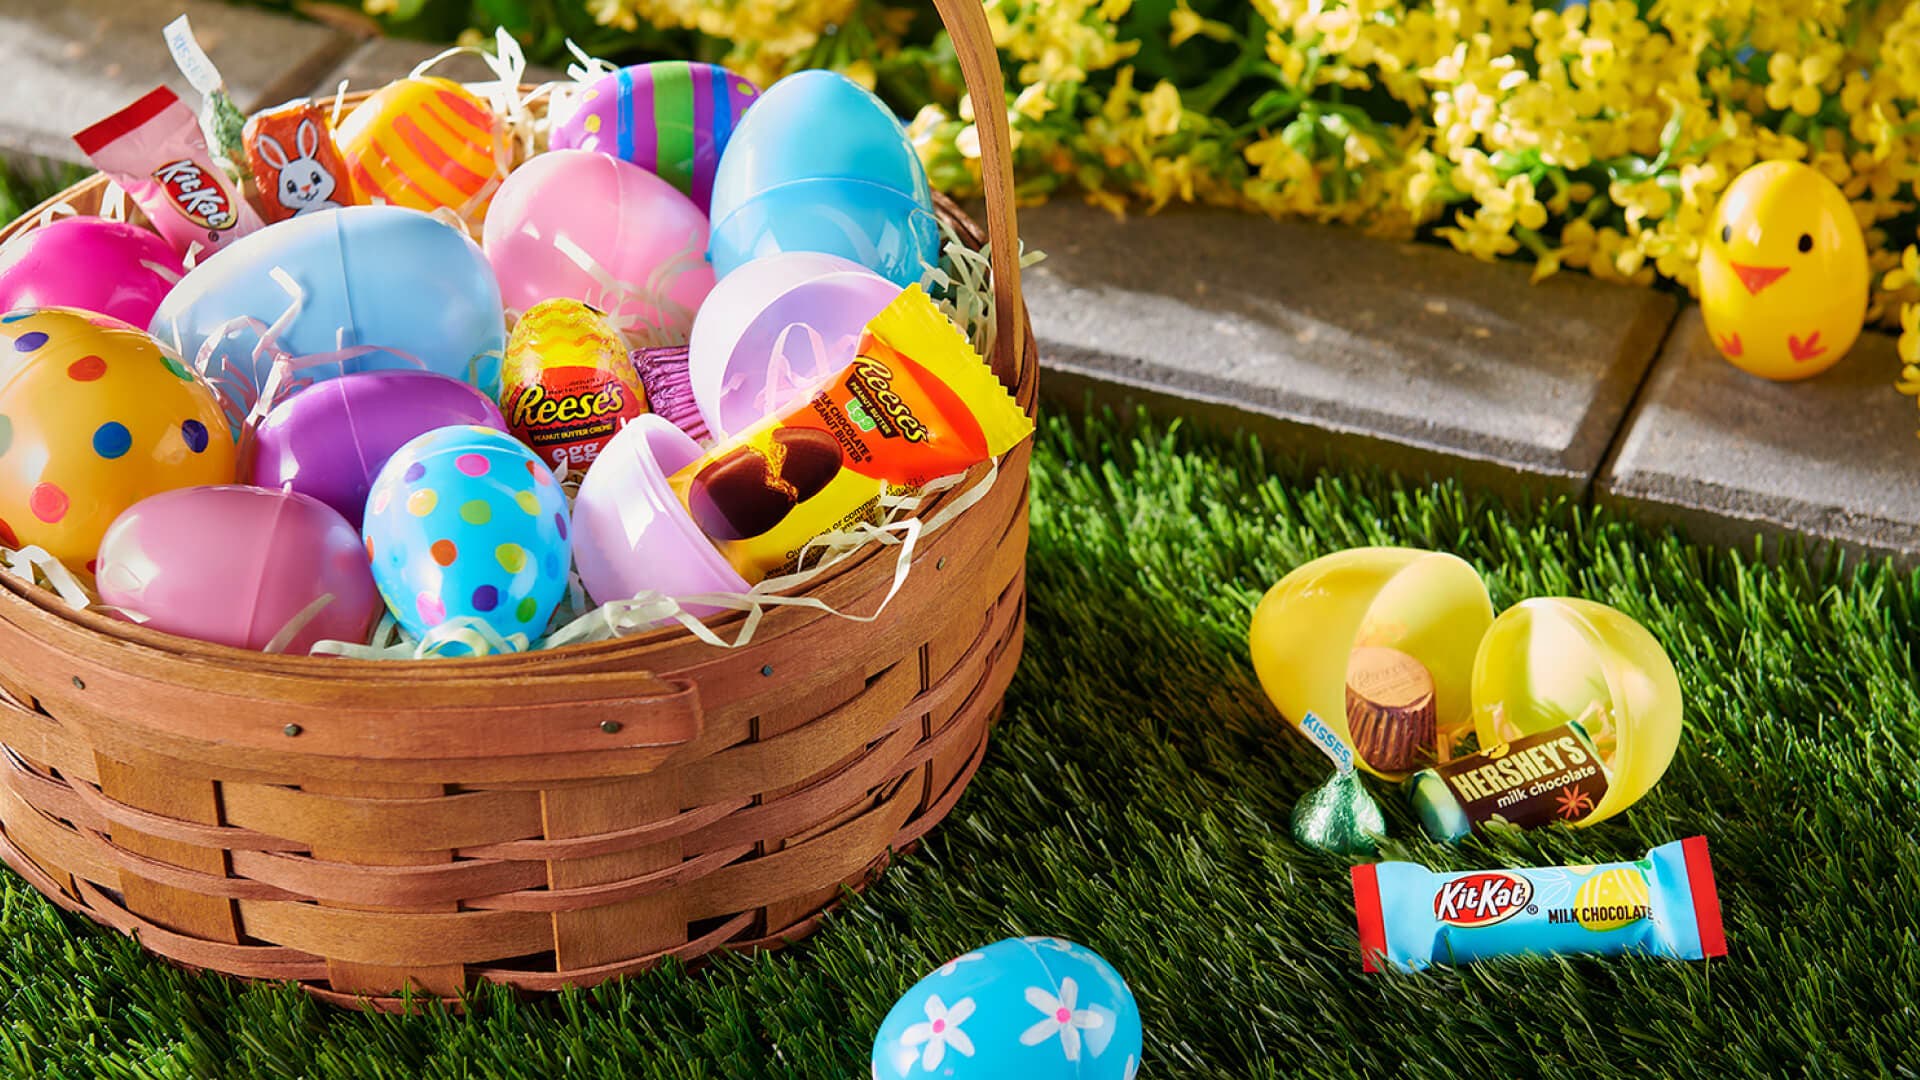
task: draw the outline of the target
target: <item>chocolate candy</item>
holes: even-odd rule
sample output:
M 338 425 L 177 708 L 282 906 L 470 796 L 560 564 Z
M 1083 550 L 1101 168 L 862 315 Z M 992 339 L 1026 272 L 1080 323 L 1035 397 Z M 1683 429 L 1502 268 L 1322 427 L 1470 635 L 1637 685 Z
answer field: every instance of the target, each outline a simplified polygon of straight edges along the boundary
M 837 440 L 827 432 L 805 428 L 782 428 L 773 433 L 773 445 L 785 454 L 779 472 L 781 477 L 795 489 L 796 502 L 807 500 L 820 492 L 842 468 L 842 453 Z
M 1436 714 L 1434 682 L 1430 673 L 1414 658 L 1393 648 L 1361 647 L 1352 652 L 1345 685 L 1349 726 L 1357 752 L 1371 767 L 1384 772 L 1405 772 L 1422 759 L 1429 759 L 1434 744 Z
M 706 466 L 695 476 L 689 491 L 689 508 L 702 530 L 716 540 L 742 540 L 764 534 L 780 524 L 797 505 L 819 493 L 841 470 L 843 453 L 834 437 L 816 429 L 783 428 L 775 430 L 765 453 L 754 444 L 741 444 Z
M 1499 744 L 1418 772 L 1408 781 L 1409 798 L 1427 833 L 1437 840 L 1460 840 L 1479 824 L 1496 819 L 1529 829 L 1559 821 L 1575 823 L 1590 815 L 1610 786 L 1607 771 L 1583 726 L 1576 721 Z
M 1351 868 L 1364 970 L 1374 971 L 1380 962 L 1402 970 L 1419 970 L 1437 962 L 1458 964 L 1516 954 L 1613 955 L 1629 952 L 1691 961 L 1727 954 L 1720 909 L 1705 836 L 1656 846 L 1639 860 L 1593 865 L 1439 873 L 1409 862 L 1381 862 Z

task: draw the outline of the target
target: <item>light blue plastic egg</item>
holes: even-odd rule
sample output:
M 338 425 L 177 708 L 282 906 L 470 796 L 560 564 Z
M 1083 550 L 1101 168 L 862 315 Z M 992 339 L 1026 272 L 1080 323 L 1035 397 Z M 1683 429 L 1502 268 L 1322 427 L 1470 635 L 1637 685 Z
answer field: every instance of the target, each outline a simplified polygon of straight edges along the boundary
M 483 251 L 463 232 L 415 209 L 384 205 L 353 206 L 294 217 L 256 232 L 195 267 L 168 294 L 154 316 L 150 332 L 193 364 L 210 338 L 214 340 L 208 380 L 234 400 L 250 402 L 265 384 L 274 355 L 254 355 L 263 331 L 288 311 L 295 299 L 272 272 L 282 270 L 302 294 L 298 313 L 275 337 L 276 352 L 303 358 L 371 347 L 378 350 L 303 369 L 299 374 L 315 382 L 351 371 L 420 367 L 466 381 L 497 398 L 500 354 L 506 338 L 500 289 Z
M 470 651 L 453 632 L 468 618 L 484 623 L 504 639 L 538 640 L 566 588 L 571 557 L 571 531 L 564 496 L 551 471 L 530 450 L 502 431 L 474 425 L 442 427 L 414 438 L 395 452 L 374 480 L 362 529 L 380 595 L 403 630 L 450 656 Z
M 876 1035 L 871 1061 L 874 1080 L 903 1080 L 910 1077 L 943 1077 L 955 1080 L 1133 1080 L 1140 1066 L 1144 1034 L 1137 1004 L 1123 979 L 1103 958 L 1085 947 L 1053 937 L 1006 939 L 954 959 L 921 980 L 895 1003 Z
M 927 267 L 937 264 L 941 238 L 924 168 L 902 125 L 884 103 L 864 88 L 832 71 L 805 71 L 786 77 L 763 94 L 732 132 L 714 178 L 710 218 L 713 224 L 710 256 L 719 277 L 751 259 L 784 251 L 822 251 L 852 259 L 905 287 L 918 282 Z

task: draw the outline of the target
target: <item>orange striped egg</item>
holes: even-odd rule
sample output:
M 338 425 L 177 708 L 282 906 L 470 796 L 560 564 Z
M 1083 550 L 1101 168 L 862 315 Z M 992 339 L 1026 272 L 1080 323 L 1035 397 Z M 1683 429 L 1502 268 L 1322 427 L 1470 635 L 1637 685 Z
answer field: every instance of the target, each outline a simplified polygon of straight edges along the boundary
M 473 221 L 479 219 L 505 171 L 505 135 L 503 125 L 484 102 L 458 83 L 440 77 L 411 77 L 392 82 L 353 109 L 339 126 L 335 137 L 357 189 L 368 199 L 377 197 L 389 203 L 422 210 L 451 207 Z

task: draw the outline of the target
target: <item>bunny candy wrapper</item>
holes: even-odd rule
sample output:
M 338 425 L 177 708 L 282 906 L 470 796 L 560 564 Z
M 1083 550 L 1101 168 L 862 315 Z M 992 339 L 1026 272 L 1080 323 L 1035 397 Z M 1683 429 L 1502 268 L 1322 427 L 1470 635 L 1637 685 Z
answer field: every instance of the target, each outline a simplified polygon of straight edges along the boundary
M 302 100 L 258 113 L 247 122 L 244 137 L 248 159 L 259 184 L 261 211 L 270 224 L 301 214 L 358 203 L 350 175 L 333 140 L 324 110 L 309 100 Z

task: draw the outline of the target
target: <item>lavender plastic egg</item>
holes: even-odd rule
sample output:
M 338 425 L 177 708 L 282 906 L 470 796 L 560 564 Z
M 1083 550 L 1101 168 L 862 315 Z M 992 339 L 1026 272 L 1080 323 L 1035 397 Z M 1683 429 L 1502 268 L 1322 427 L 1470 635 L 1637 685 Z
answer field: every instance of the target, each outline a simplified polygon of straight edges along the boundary
M 126 223 L 88 216 L 62 218 L 21 234 L 0 248 L 0 310 L 63 306 L 108 315 L 144 329 L 165 296 L 186 273 L 180 258 L 155 232 Z
M 332 598 L 290 637 L 283 651 L 302 655 L 320 640 L 364 641 L 381 606 L 357 531 L 325 504 L 301 494 L 235 485 L 181 488 L 146 498 L 121 514 L 107 531 L 100 547 L 97 583 L 103 602 L 145 617 L 149 628 L 243 649 L 263 649 L 324 595 Z
M 351 374 L 322 382 L 279 403 L 257 428 L 249 465 L 251 482 L 269 488 L 287 487 L 323 501 L 358 529 L 363 520 L 368 496 L 381 467 L 402 445 L 425 432 L 450 425 L 475 424 L 506 432 L 506 425 L 496 405 L 481 391 L 459 380 L 426 371 L 381 370 Z
M 716 167 L 737 122 L 759 94 L 759 88 L 740 75 L 714 65 L 681 61 L 663 61 L 624 68 L 604 75 L 582 92 L 578 108 L 553 128 L 549 145 L 555 150 L 577 148 L 611 154 L 661 176 L 691 198 L 704 214 L 709 206 Z

